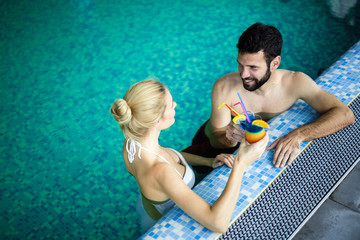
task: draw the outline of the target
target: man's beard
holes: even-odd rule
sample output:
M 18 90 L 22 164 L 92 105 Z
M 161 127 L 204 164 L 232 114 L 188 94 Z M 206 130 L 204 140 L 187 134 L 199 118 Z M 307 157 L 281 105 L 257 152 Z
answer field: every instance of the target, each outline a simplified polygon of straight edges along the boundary
M 246 90 L 250 91 L 254 91 L 261 87 L 264 84 L 268 81 L 271 75 L 270 68 L 268 67 L 266 72 L 264 76 L 263 76 L 261 80 L 259 80 L 255 78 L 244 78 L 244 79 L 240 76 L 243 82 L 243 85 Z M 254 80 L 255 84 L 253 85 L 249 86 L 245 84 L 245 80 Z

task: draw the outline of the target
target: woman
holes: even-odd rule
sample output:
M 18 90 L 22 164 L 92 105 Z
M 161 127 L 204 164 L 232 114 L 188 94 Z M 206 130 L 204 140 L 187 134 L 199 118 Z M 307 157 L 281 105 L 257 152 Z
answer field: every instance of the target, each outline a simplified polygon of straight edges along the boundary
M 243 141 L 240 146 L 237 155 L 219 155 L 214 159 L 206 158 L 186 153 L 181 154 L 174 150 L 160 146 L 158 141 L 161 130 L 169 128 L 175 121 L 174 117 L 176 104 L 167 88 L 159 82 L 154 80 L 146 80 L 133 85 L 126 93 L 123 99 L 116 100 L 110 110 L 125 136 L 123 148 L 123 155 L 126 167 L 129 173 L 135 177 L 140 188 L 142 199 L 142 227 L 144 231 L 150 227 L 175 204 L 197 221 L 210 230 L 218 232 L 226 232 L 239 194 L 242 177 L 247 166 L 261 156 L 268 142 L 268 136 L 257 143 L 249 145 Z M 233 168 L 223 192 L 211 207 L 205 200 L 192 191 L 195 179 L 194 173 L 187 163 L 194 165 L 203 165 L 216 167 L 224 163 Z

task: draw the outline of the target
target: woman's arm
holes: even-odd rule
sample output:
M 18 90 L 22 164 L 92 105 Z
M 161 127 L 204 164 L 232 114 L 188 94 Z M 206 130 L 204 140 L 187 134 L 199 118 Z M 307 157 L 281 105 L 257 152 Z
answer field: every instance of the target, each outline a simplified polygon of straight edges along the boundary
M 167 166 L 167 171 L 162 171 L 163 173 L 160 178 L 158 178 L 162 191 L 172 199 L 177 205 L 198 222 L 210 230 L 218 232 L 225 232 L 227 229 L 240 192 L 241 181 L 246 168 L 254 161 L 259 158 L 265 149 L 268 141 L 268 135 L 264 139 L 256 143 L 249 145 L 247 145 L 244 139 L 239 148 L 238 154 L 236 156 L 227 184 L 219 198 L 214 203 L 212 206 L 190 189 L 174 171 L 172 171 Z

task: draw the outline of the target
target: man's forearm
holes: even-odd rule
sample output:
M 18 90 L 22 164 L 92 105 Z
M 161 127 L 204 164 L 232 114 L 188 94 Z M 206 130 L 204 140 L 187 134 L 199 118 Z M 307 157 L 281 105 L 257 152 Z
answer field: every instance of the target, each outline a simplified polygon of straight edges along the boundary
M 204 157 L 189 153 L 185 152 L 181 152 L 181 153 L 186 160 L 188 164 L 189 164 L 193 166 L 207 166 L 212 167 L 212 164 L 214 160 L 213 158 L 208 158 Z
M 296 129 L 289 134 L 299 138 L 300 142 L 309 141 L 329 135 L 334 133 L 355 122 L 354 114 L 350 109 L 346 107 L 347 108 L 334 108 L 323 114 L 318 118 L 312 122 Z

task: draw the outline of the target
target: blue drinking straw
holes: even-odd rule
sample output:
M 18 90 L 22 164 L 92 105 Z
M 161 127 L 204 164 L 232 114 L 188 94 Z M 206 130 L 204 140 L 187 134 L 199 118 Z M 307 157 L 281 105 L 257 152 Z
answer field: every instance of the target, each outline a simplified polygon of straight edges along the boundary
M 249 123 L 251 123 L 249 117 L 247 113 L 247 111 L 243 102 L 239 93 L 237 93 L 238 96 L 240 100 L 240 104 L 245 115 L 248 122 Z

